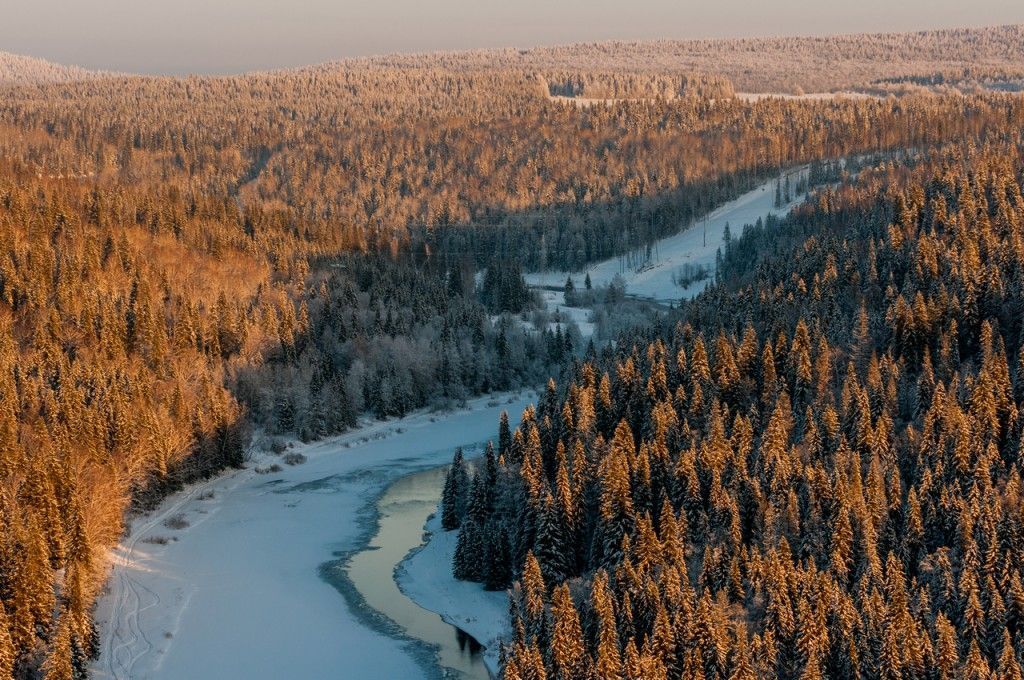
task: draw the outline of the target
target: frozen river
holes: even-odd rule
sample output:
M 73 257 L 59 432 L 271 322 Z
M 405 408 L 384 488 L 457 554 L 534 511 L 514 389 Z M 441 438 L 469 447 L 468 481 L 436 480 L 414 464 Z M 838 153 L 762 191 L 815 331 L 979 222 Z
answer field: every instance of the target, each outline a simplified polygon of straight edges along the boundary
M 350 605 L 320 573 L 326 564 L 362 549 L 376 532 L 375 502 L 395 479 L 450 462 L 454 448 L 496 438 L 499 415 L 505 409 L 516 419 L 535 394 L 476 399 L 465 409 L 445 414 L 417 414 L 398 421 L 369 424 L 350 434 L 295 448 L 309 458 L 306 463 L 259 475 L 253 466 L 193 486 L 165 500 L 156 511 L 133 522 L 131 533 L 114 551 L 108 592 L 98 601 L 97 620 L 101 636 L 101 656 L 92 666 L 93 677 L 137 680 L 199 678 L 266 680 L 285 678 L 409 678 L 429 676 L 433 663 L 423 646 L 368 625 L 368 613 Z M 424 514 L 409 530 L 422 533 Z
M 394 578 L 394 571 L 412 550 L 420 547 L 424 541 L 424 525 L 437 508 L 444 482 L 447 465 L 404 476 L 392 484 L 376 503 L 379 516 L 378 530 L 366 548 L 352 556 L 346 565 L 339 565 L 365 604 L 398 625 L 400 634 L 423 642 L 435 649 L 437 662 L 449 675 L 453 673 L 466 680 L 487 680 L 491 677 L 484 662 L 480 643 L 463 630 L 444 621 L 440 615 L 419 606 L 400 590 Z M 439 569 L 448 569 L 448 564 L 438 564 Z

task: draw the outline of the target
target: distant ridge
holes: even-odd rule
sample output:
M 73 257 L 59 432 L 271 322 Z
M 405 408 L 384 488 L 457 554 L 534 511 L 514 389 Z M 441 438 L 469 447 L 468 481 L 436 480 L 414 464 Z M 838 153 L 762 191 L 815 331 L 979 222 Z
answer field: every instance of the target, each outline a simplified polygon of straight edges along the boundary
M 697 73 L 727 78 L 738 92 L 767 93 L 839 92 L 852 89 L 880 94 L 968 83 L 975 88 L 1009 81 L 1016 92 L 1024 87 L 1024 23 L 995 26 L 898 32 L 733 38 L 625 40 L 574 43 L 523 48 L 514 47 L 385 54 L 340 59 L 296 67 L 260 69 L 234 75 L 216 76 L 189 75 L 171 76 L 170 80 L 267 77 L 276 78 L 351 70 L 436 69 L 458 72 L 509 70 L 528 72 L 592 71 L 659 74 Z M 119 77 L 160 78 L 107 71 L 97 71 L 0 51 L 0 85 L 39 85 Z
M 119 74 L 111 72 L 90 70 L 78 66 L 58 64 L 44 59 L 0 51 L 0 85 L 25 85 L 55 83 L 88 80 L 115 76 Z
M 454 70 L 469 70 L 499 67 L 531 70 L 583 68 L 627 72 L 685 72 L 711 74 L 729 78 L 739 92 L 819 92 L 866 86 L 880 80 L 898 77 L 930 77 L 939 74 L 961 78 L 999 72 L 1018 78 L 1024 70 L 1024 23 L 997 26 L 924 30 L 919 31 L 735 38 L 624 40 L 576 43 L 526 48 L 500 48 L 383 55 L 336 60 L 293 70 L 325 71 L 357 67 L 438 67 Z

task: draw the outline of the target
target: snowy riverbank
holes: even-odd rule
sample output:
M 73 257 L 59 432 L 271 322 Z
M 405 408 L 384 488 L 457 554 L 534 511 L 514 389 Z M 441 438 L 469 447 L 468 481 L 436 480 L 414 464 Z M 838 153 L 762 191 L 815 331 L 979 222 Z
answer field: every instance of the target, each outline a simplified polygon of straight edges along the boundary
M 91 668 L 95 678 L 182 678 L 259 679 L 333 677 L 386 678 L 423 677 L 422 659 L 404 642 L 371 628 L 319 574 L 319 567 L 336 555 L 356 551 L 366 544 L 373 527 L 372 504 L 390 482 L 403 475 L 449 462 L 454 447 L 495 438 L 500 411 L 507 410 L 513 419 L 536 397 L 533 393 L 478 398 L 465 409 L 443 414 L 419 413 L 400 420 L 370 423 L 346 435 L 292 449 L 308 457 L 306 463 L 259 475 L 254 464 L 190 487 L 164 501 L 155 512 L 132 521 L 130 534 L 113 553 L 109 591 L 97 604 L 97 621 L 101 635 L 101 655 Z
M 491 673 L 498 674 L 499 643 L 508 636 L 509 630 L 507 592 L 487 592 L 480 584 L 455 580 L 451 567 L 456 545 L 458 531 L 444 532 L 440 525 L 440 513 L 434 513 L 424 528 L 431 534 L 426 543 L 402 562 L 396 572 L 396 578 L 401 591 L 422 607 L 438 614 L 447 622 L 465 631 L 484 646 L 484 660 Z

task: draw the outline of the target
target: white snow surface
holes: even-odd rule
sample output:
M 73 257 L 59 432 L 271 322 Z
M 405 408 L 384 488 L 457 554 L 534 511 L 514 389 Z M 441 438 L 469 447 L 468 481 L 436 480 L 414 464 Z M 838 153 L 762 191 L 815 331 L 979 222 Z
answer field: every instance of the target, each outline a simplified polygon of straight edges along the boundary
M 868 93 L 853 91 L 841 91 L 837 92 L 824 92 L 797 94 L 777 92 L 755 93 L 735 92 L 735 98 L 748 103 L 753 103 L 768 99 L 798 100 L 811 101 L 822 101 L 836 99 L 880 99 L 881 97 Z
M 143 680 L 161 678 L 276 679 L 287 678 L 412 678 L 424 675 L 407 644 L 364 626 L 339 593 L 319 576 L 318 568 L 337 552 L 358 548 L 367 537 L 368 526 L 359 517 L 387 484 L 403 474 L 449 462 L 454 447 L 495 439 L 500 411 L 507 410 L 514 419 L 537 395 L 528 392 L 520 395 L 493 395 L 472 400 L 465 409 L 443 414 L 418 413 L 400 420 L 369 423 L 345 435 L 291 449 L 308 457 L 306 463 L 259 475 L 253 465 L 195 485 L 166 499 L 153 513 L 131 521 L 130 533 L 113 552 L 108 591 L 97 604 L 97 621 L 101 635 L 101 655 L 91 668 L 94 678 Z M 265 466 L 281 460 L 266 453 L 258 465 Z M 182 520 L 189 525 L 175 530 L 171 518 Z M 434 566 L 434 570 L 447 575 L 448 564 Z
M 740 237 L 744 224 L 754 224 L 758 219 L 773 215 L 783 215 L 804 199 L 803 194 L 779 209 L 774 206 L 776 180 L 773 179 L 721 206 L 680 232 L 657 242 L 656 253 L 651 262 L 637 269 L 626 268 L 624 258 L 616 257 L 593 264 L 581 272 L 547 271 L 524 274 L 527 284 L 536 287 L 563 287 L 570 274 L 577 289 L 582 288 L 587 272 L 594 287 L 606 286 L 617 273 L 624 279 L 628 296 L 667 304 L 695 296 L 707 287 L 712 278 L 697 282 L 686 288 L 679 287 L 672 280 L 685 264 L 708 267 L 713 276 L 717 251 L 722 246 L 725 228 L 728 223 L 733 238 Z M 806 166 L 786 172 L 793 188 L 801 175 L 806 173 Z
M 485 646 L 484 661 L 490 671 L 497 676 L 500 642 L 508 637 L 511 628 L 508 619 L 508 591 L 495 592 L 484 590 L 481 584 L 456 580 L 452 575 L 452 564 L 458 536 L 458 531 L 443 532 L 440 523 L 440 513 L 436 512 L 424 527 L 430 534 L 430 538 L 421 549 L 413 553 L 399 565 L 396 576 L 399 587 L 407 596 L 423 608 L 438 614 L 447 622 L 460 628 Z

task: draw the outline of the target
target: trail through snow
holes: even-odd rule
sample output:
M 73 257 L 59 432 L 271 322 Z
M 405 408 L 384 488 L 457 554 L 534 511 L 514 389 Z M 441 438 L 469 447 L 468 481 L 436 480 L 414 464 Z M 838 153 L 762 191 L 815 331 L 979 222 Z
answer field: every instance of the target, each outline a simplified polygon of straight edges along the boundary
M 153 651 L 153 644 L 139 621 L 147 611 L 163 604 L 162 596 L 149 587 L 134 573 L 137 567 L 136 552 L 138 542 L 149 535 L 158 525 L 166 521 L 192 500 L 199 491 L 213 482 L 206 482 L 194 486 L 147 518 L 116 550 L 114 561 L 120 568 L 115 568 L 110 583 L 110 593 L 107 598 L 112 602 L 109 634 L 104 636 L 102 653 L 106 660 L 106 670 L 110 678 L 132 678 L 136 661 Z

